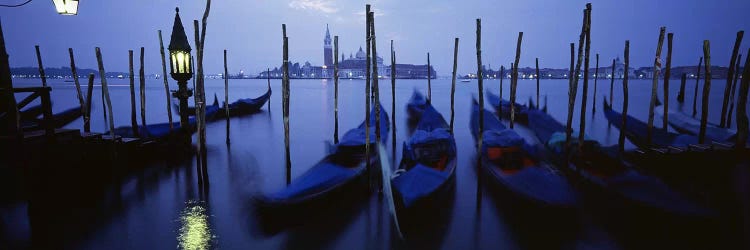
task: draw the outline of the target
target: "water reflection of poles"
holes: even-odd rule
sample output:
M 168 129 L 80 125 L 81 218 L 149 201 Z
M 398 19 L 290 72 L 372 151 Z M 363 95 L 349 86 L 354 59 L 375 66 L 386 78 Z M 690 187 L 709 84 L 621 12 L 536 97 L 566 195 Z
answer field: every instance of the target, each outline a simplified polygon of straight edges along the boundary
M 535 64 L 536 72 L 535 70 L 536 86 L 536 101 L 537 105 L 541 105 L 540 99 L 539 96 L 540 88 L 539 90 L 540 81 L 539 66 L 539 62 L 538 58 L 535 58 Z

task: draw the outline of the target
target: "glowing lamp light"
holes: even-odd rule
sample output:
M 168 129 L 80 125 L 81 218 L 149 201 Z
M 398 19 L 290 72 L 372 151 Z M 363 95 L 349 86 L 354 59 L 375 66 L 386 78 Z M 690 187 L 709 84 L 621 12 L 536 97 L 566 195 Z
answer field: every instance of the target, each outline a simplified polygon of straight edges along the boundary
M 53 2 L 55 6 L 57 13 L 63 15 L 77 15 L 79 1 L 77 0 L 53 0 Z
M 177 7 L 176 11 L 175 20 L 171 36 L 171 40 L 168 48 L 170 55 L 171 76 L 179 82 L 186 81 L 192 77 L 191 56 L 191 49 L 179 15 L 179 10 Z

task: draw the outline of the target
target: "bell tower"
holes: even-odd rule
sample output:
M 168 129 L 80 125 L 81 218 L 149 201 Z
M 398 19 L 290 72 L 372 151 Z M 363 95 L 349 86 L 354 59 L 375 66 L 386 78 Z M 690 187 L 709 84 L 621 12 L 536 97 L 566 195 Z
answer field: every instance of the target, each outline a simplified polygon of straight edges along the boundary
M 328 68 L 332 68 L 333 66 L 332 42 L 328 26 L 328 23 L 326 26 L 326 32 L 324 40 L 324 65 Z

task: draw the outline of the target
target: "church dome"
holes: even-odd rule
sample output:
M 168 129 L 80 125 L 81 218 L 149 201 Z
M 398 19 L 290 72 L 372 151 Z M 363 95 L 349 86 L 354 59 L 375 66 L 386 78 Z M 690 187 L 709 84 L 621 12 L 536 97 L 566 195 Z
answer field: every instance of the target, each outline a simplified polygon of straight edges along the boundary
M 362 49 L 361 46 L 356 54 L 356 58 L 359 59 L 366 59 L 366 56 L 365 51 L 364 53 Z

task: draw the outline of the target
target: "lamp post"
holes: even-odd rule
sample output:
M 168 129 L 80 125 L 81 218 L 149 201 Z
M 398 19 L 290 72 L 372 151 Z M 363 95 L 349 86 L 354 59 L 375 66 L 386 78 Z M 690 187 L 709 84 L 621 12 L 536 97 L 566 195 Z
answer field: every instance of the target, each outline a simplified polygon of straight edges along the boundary
M 53 0 L 53 2 L 55 6 L 57 13 L 63 15 L 77 15 L 78 9 L 78 5 L 79 1 L 77 0 Z
M 191 55 L 190 57 L 191 48 L 188 42 L 179 14 L 179 8 L 176 8 L 176 12 L 170 43 L 168 47 L 170 55 L 170 63 L 171 75 L 178 83 L 178 90 L 172 93 L 173 97 L 180 99 L 179 100 L 180 125 L 182 129 L 187 129 L 188 125 L 188 98 L 192 96 L 192 90 L 187 88 L 187 81 L 192 78 Z

